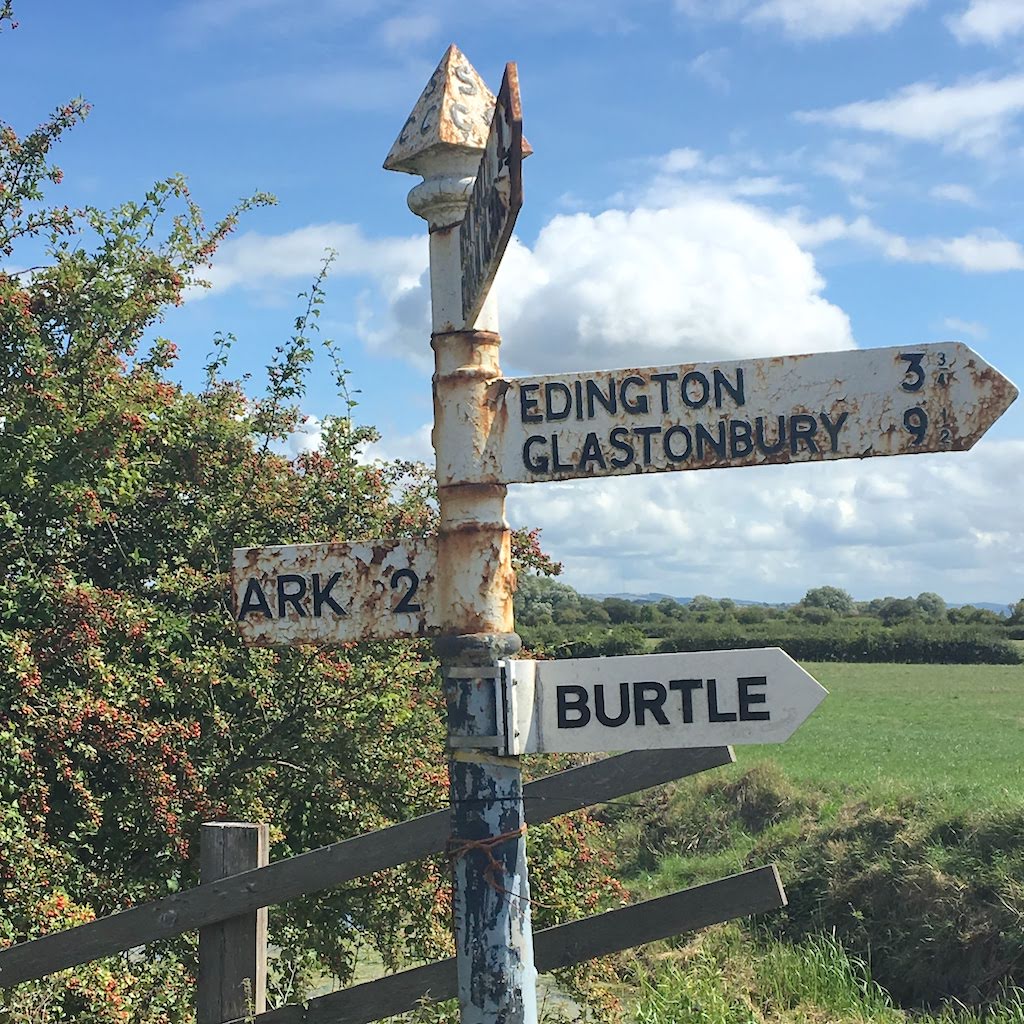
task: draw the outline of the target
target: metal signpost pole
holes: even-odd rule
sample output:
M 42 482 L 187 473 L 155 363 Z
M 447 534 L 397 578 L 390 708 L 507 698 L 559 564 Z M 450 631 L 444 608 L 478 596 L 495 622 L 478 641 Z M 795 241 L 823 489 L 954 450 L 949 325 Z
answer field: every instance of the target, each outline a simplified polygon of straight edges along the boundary
M 435 643 L 444 672 L 449 721 L 449 759 L 455 931 L 460 1008 L 463 1024 L 535 1024 L 536 1004 L 520 759 L 498 755 L 500 718 L 496 703 L 498 661 L 518 651 L 521 642 L 513 630 L 510 536 L 504 513 L 505 486 L 496 484 L 468 484 L 444 480 L 440 473 L 437 577 L 438 613 L 444 636 Z M 438 467 L 450 465 L 459 450 L 485 448 L 489 425 L 488 384 L 500 378 L 496 309 L 493 298 L 487 300 L 473 323 L 463 325 L 460 229 L 489 128 L 493 99 L 464 57 L 453 46 L 445 55 L 384 165 L 425 177 L 409 194 L 409 209 L 429 222 L 433 349 L 435 353 L 433 438 Z

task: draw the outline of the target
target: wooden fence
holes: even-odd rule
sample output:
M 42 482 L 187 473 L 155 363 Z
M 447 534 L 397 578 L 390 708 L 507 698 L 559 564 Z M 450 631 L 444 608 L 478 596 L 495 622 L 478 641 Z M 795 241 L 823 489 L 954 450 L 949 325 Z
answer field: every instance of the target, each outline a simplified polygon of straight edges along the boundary
M 267 907 L 341 885 L 346 881 L 443 851 L 449 835 L 447 809 L 274 863 L 267 863 L 267 826 L 244 823 L 211 823 L 201 828 L 200 885 L 84 925 L 0 950 L 0 989 L 192 930 L 199 930 L 198 1024 L 255 1019 L 256 1024 L 363 1024 L 410 1010 L 425 1001 L 440 1001 L 456 995 L 455 959 L 431 963 L 297 1004 L 265 1011 Z M 534 937 L 536 969 L 544 972 L 729 919 L 782 907 L 786 901 L 775 866 L 767 866 L 666 896 L 537 932 Z M 524 787 L 527 820 L 531 824 L 733 762 L 730 747 L 633 752 L 540 778 Z

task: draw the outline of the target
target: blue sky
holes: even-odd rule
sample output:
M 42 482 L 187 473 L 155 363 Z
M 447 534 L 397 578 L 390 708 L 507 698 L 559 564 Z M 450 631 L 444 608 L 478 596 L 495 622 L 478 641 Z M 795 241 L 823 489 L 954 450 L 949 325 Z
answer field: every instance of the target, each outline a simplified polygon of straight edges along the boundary
M 329 285 L 324 330 L 340 342 L 360 398 L 359 415 L 383 431 L 379 454 L 429 457 L 430 365 L 425 226 L 406 209 L 405 196 L 418 179 L 381 170 L 381 163 L 447 44 L 454 40 L 494 90 L 506 60 L 518 62 L 526 132 L 535 152 L 524 168 L 526 202 L 498 283 L 505 372 L 540 373 L 962 339 L 1019 384 L 1024 380 L 1020 327 L 1024 274 L 1024 0 L 479 0 L 472 4 L 336 0 L 190 0 L 184 3 L 20 4 L 18 31 L 0 37 L 0 117 L 25 131 L 65 98 L 82 93 L 95 111 L 62 149 L 64 202 L 105 206 L 140 195 L 156 179 L 182 170 L 211 219 L 257 188 L 276 193 L 280 205 L 249 215 L 210 273 L 214 288 L 175 311 L 161 330 L 182 347 L 181 378 L 194 386 L 215 330 L 235 332 L 234 372 L 258 370 L 290 328 L 297 302 L 329 244 L 340 252 Z M 1024 593 L 1024 403 L 1017 403 L 969 454 L 511 487 L 508 514 L 515 525 L 539 525 L 568 582 L 586 591 L 645 591 L 790 601 L 823 582 L 847 587 L 857 598 L 935 590 L 951 601 L 1014 601 Z M 306 405 L 317 420 L 338 409 L 323 374 L 316 375 Z

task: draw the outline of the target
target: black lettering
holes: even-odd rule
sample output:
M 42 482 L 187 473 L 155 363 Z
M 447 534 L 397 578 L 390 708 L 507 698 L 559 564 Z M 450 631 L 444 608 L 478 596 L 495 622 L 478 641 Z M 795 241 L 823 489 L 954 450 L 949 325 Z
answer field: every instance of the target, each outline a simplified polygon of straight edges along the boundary
M 525 467 L 532 473 L 548 473 L 550 462 L 547 454 L 536 456 L 532 454 L 532 450 L 535 445 L 546 443 L 547 437 L 539 435 L 529 436 L 523 446 L 523 459 Z
M 790 444 L 792 454 L 796 455 L 801 440 L 811 453 L 817 453 L 819 449 L 813 437 L 817 430 L 817 420 L 812 416 L 804 414 L 793 414 L 790 418 Z
M 633 682 L 633 700 L 636 726 L 645 726 L 646 712 L 649 711 L 657 723 L 663 725 L 668 725 L 669 721 L 662 709 L 667 698 L 667 690 L 663 684 L 656 682 Z
M 668 689 L 681 693 L 681 707 L 684 724 L 693 724 L 693 710 L 692 695 L 694 690 L 703 688 L 703 681 L 699 679 L 684 679 L 680 680 L 670 680 Z
M 710 397 L 710 384 L 706 376 L 698 371 L 689 371 L 682 378 L 680 389 L 681 398 L 688 407 L 698 409 L 706 405 Z M 694 398 L 690 397 L 690 384 L 697 384 L 698 397 Z
M 849 415 L 848 411 L 844 411 L 840 415 L 835 423 L 833 424 L 828 414 L 823 412 L 820 416 L 821 421 L 826 430 L 829 435 L 831 443 L 831 452 L 838 452 L 838 436 Z
M 718 705 L 717 683 L 715 679 L 709 678 L 707 681 L 707 699 L 709 715 L 709 722 L 714 723 L 728 722 L 737 720 L 737 712 L 720 712 Z
M 611 465 L 616 468 L 624 468 L 632 463 L 635 459 L 635 452 L 631 444 L 623 439 L 630 433 L 626 427 L 615 427 L 610 433 L 609 440 L 613 448 L 623 453 L 623 455 L 613 457 L 609 460 Z
M 269 619 L 273 617 L 268 603 L 260 583 L 256 578 L 250 578 L 247 582 L 238 617 L 238 621 L 242 621 L 249 612 L 260 611 Z
M 488 264 L 491 260 L 494 250 L 494 244 L 500 232 L 505 213 L 501 195 L 496 189 L 490 188 L 488 194 L 490 198 L 488 209 L 490 223 L 488 234 L 488 243 L 485 260 Z
M 418 589 L 419 583 L 419 577 L 412 568 L 403 568 L 395 571 L 392 576 L 390 584 L 392 591 L 400 588 L 403 581 L 408 581 L 408 590 L 403 594 L 393 610 L 397 614 L 409 614 L 422 611 L 422 606 L 418 603 L 414 603 L 413 599 Z
M 595 399 L 610 414 L 615 415 L 617 408 L 615 384 L 615 379 L 609 379 L 607 395 L 602 391 L 599 383 L 590 378 L 586 380 L 587 419 L 592 419 L 595 414 Z
M 306 592 L 306 582 L 303 576 L 294 574 L 283 574 L 278 577 L 277 582 L 278 610 L 278 618 L 286 618 L 286 605 L 291 604 L 299 617 L 306 617 L 306 612 L 300 603 Z M 296 588 L 291 594 L 284 589 L 290 584 L 294 584 Z
M 772 455 L 782 450 L 786 443 L 787 435 L 785 417 L 780 415 L 777 419 L 778 429 L 778 441 L 772 445 L 766 444 L 764 427 L 766 420 L 762 417 L 757 417 L 755 423 L 755 439 L 757 447 L 766 455 Z
M 925 374 L 922 368 L 922 362 L 926 353 L 899 354 L 899 359 L 907 362 L 906 376 L 900 386 L 907 392 L 914 392 L 921 388 L 925 379 Z
M 574 388 L 576 404 L 576 419 L 580 422 L 583 418 L 583 386 L 581 381 L 577 380 L 574 383 Z
M 762 711 L 750 711 L 751 705 L 766 703 L 766 693 L 750 693 L 750 688 L 755 686 L 762 687 L 767 685 L 766 676 L 738 677 L 739 721 L 770 721 L 770 712 L 766 710 Z
M 624 409 L 633 414 L 646 414 L 649 409 L 648 397 L 642 391 L 632 403 L 626 389 L 631 386 L 642 386 L 646 383 L 642 377 L 635 375 L 631 375 L 624 378 L 619 388 L 621 404 Z
M 704 460 L 706 451 L 706 445 L 711 447 L 718 459 L 724 459 L 727 453 L 725 423 L 720 421 L 717 425 L 718 434 L 717 438 L 702 424 L 697 424 L 695 429 L 696 437 L 696 452 L 698 460 Z
M 727 391 L 737 406 L 745 405 L 744 382 L 744 374 L 743 369 L 738 367 L 736 371 L 736 382 L 734 387 L 726 376 L 717 367 L 713 372 L 715 403 L 717 408 L 721 408 L 723 404 L 723 392 Z
M 545 420 L 549 422 L 561 420 L 568 418 L 572 405 L 572 391 L 563 383 L 556 381 L 545 383 L 544 388 L 545 410 Z M 564 405 L 560 410 L 556 410 L 551 402 L 555 395 L 560 395 L 564 401 Z
M 558 440 L 558 435 L 554 433 L 551 438 L 552 468 L 553 472 L 568 472 L 576 468 L 570 463 L 561 463 L 559 459 Z
M 678 373 L 674 372 L 663 372 L 650 374 L 651 380 L 659 383 L 661 395 L 661 406 L 663 414 L 667 414 L 669 410 L 668 393 L 668 383 L 678 379 Z
M 583 446 L 579 464 L 580 471 L 589 471 L 589 462 L 596 462 L 601 469 L 606 469 L 606 461 L 596 433 L 590 432 L 586 437 Z
M 331 591 L 341 578 L 341 572 L 336 572 L 329 577 L 325 586 L 321 588 L 320 582 L 321 578 L 319 573 L 314 573 L 312 577 L 313 585 L 313 614 L 316 618 L 321 616 L 323 604 L 328 605 L 338 616 L 346 616 L 346 612 L 334 599 L 331 595 Z
M 557 713 L 557 724 L 560 729 L 584 727 L 590 722 L 591 714 L 588 704 L 588 692 L 583 686 L 575 685 L 564 685 L 556 687 Z M 574 714 L 575 718 L 570 718 L 570 713 Z
M 605 726 L 615 727 L 624 724 L 630 715 L 629 689 L 629 683 L 620 683 L 619 687 L 620 705 L 619 713 L 613 718 L 607 714 L 604 694 L 605 684 L 596 684 L 594 688 L 595 692 L 595 714 L 599 723 Z
M 738 458 L 748 456 L 753 450 L 752 427 L 748 421 L 740 419 L 729 420 L 729 436 L 731 457 Z
M 692 453 L 693 444 L 691 434 L 687 427 L 677 424 L 669 428 L 665 433 L 663 439 L 664 452 L 669 461 L 676 462 L 686 461 Z M 678 434 L 685 439 L 685 449 L 680 453 L 675 452 L 672 447 L 672 438 Z
M 643 438 L 643 464 L 648 467 L 651 463 L 651 440 L 652 436 L 661 432 L 662 428 L 658 426 L 634 427 L 633 433 Z
M 539 408 L 539 400 L 530 396 L 539 390 L 540 385 L 535 383 L 528 383 L 520 386 L 521 414 L 521 422 L 543 422 L 543 415 L 539 412 L 533 412 Z

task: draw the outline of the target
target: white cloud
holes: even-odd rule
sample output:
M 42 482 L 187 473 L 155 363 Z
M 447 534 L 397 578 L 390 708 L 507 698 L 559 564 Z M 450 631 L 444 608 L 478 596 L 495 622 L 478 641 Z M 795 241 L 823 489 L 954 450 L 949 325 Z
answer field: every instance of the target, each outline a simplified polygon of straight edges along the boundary
M 967 8 L 959 14 L 946 20 L 947 24 L 958 40 L 963 43 L 980 42 L 993 45 L 1024 31 L 1024 4 L 1019 0 L 971 0 Z
M 434 454 L 431 438 L 431 423 L 426 423 L 410 434 L 383 437 L 379 440 L 367 446 L 361 455 L 361 461 L 365 462 L 402 460 L 419 461 L 430 465 L 434 465 Z
M 686 15 L 722 20 L 741 20 L 751 25 L 766 24 L 777 26 L 792 38 L 800 40 L 819 40 L 838 37 L 860 32 L 885 32 L 899 24 L 914 8 L 924 6 L 929 0 L 675 0 L 675 8 Z
M 670 151 L 665 155 L 658 157 L 654 161 L 662 172 L 672 174 L 687 172 L 695 169 L 703 163 L 703 157 L 700 151 L 690 148 L 678 148 Z
M 820 296 L 824 283 L 815 270 L 813 259 L 765 215 L 748 205 L 721 199 L 696 197 L 665 209 L 610 210 L 595 216 L 583 214 L 556 217 L 543 228 L 532 251 L 516 244 L 507 256 L 498 283 L 506 361 L 533 370 L 570 370 L 591 366 L 616 366 L 850 347 L 852 340 L 846 314 Z
M 966 185 L 953 183 L 935 185 L 929 190 L 929 194 L 932 198 L 972 206 L 978 205 L 978 199 L 973 189 Z
M 950 266 L 973 273 L 1024 270 L 1024 248 L 992 230 L 946 238 L 907 238 L 884 229 L 865 216 L 812 218 L 798 208 L 780 216 L 735 199 L 684 190 L 681 185 L 668 206 L 556 216 L 541 231 L 532 250 L 513 238 L 496 281 L 504 342 L 503 363 L 508 372 L 566 371 L 848 348 L 854 345 L 847 315 L 823 297 L 824 284 L 809 250 L 829 243 L 850 242 L 880 251 L 887 260 Z M 431 357 L 423 341 L 430 331 L 426 237 L 371 239 L 353 224 L 312 225 L 277 237 L 250 233 L 226 243 L 209 275 L 214 293 L 238 286 L 272 295 L 275 285 L 311 280 L 329 247 L 338 251 L 331 275 L 366 279 L 371 286 L 357 295 L 356 333 L 369 348 L 403 354 L 412 364 L 427 368 Z M 681 149 L 670 156 L 678 167 L 704 166 L 701 156 Z
M 203 94 L 211 102 L 250 113 L 255 110 L 289 114 L 297 107 L 342 111 L 368 112 L 391 116 L 408 105 L 410 96 L 415 96 L 433 70 L 433 65 L 426 61 L 408 60 L 392 64 L 390 58 L 372 63 L 325 67 L 305 66 L 298 70 L 272 71 L 204 89 Z
M 278 11 L 281 6 L 281 0 L 220 0 L 216 5 L 202 0 L 192 0 L 176 10 L 175 19 L 185 32 L 192 34 L 221 30 L 240 20 L 258 24 L 269 15 Z
M 209 290 L 195 290 L 190 298 L 239 286 L 251 289 L 261 289 L 276 282 L 312 278 L 319 270 L 329 249 L 336 253 L 330 273 L 345 276 L 366 276 L 376 279 L 396 301 L 401 292 L 416 285 L 427 266 L 427 237 L 418 235 L 407 238 L 369 239 L 356 224 L 328 223 L 304 227 L 282 235 L 265 235 L 250 231 L 220 246 L 214 266 L 203 274 L 212 286 Z
M 1016 242 L 992 232 L 984 234 L 975 234 L 952 238 L 929 238 L 917 240 L 908 240 L 896 235 L 887 236 L 884 247 L 887 257 L 897 261 L 954 266 L 965 271 L 984 273 L 1024 270 L 1024 249 Z
M 730 92 L 730 82 L 721 68 L 728 54 L 727 50 L 720 48 L 703 52 L 688 62 L 687 70 L 697 78 L 701 80 L 713 90 L 724 94 Z
M 434 37 L 440 29 L 440 21 L 435 15 L 421 14 L 397 16 L 384 21 L 379 28 L 379 36 L 386 46 L 396 49 L 402 49 L 423 43 Z
M 747 17 L 752 22 L 765 22 L 779 24 L 787 34 L 799 39 L 824 39 L 867 31 L 883 32 L 889 30 L 902 21 L 913 8 L 922 6 L 925 0 L 804 0 L 768 0 L 757 5 Z
M 653 177 L 637 196 L 621 195 L 616 198 L 620 205 L 663 208 L 692 201 L 698 194 L 710 199 L 750 199 L 789 194 L 801 191 L 801 186 L 785 180 L 776 174 L 765 173 L 769 167 L 760 156 L 751 152 L 739 152 L 724 156 L 709 157 L 694 148 L 677 148 L 663 154 L 641 160 L 641 164 L 653 170 Z
M 881 228 L 864 215 L 849 221 L 837 215 L 807 220 L 802 211 L 792 211 L 779 220 L 800 245 L 815 248 L 828 243 L 845 240 L 875 248 L 891 261 L 951 266 L 968 272 L 987 273 L 1024 270 L 1024 246 L 994 231 L 982 231 L 952 238 L 930 237 L 910 239 Z
M 967 321 L 954 317 L 946 317 L 942 322 L 942 326 L 956 335 L 965 335 L 975 340 L 983 340 L 988 337 L 989 332 L 986 326 L 977 322 Z
M 269 34 L 290 33 L 294 34 L 322 31 L 325 25 L 339 21 L 344 22 L 380 12 L 382 0 L 304 0 L 298 10 L 295 0 L 190 0 L 174 9 L 174 23 L 182 39 L 230 30 L 235 33 L 245 31 Z
M 828 110 L 805 111 L 796 115 L 802 120 L 892 135 L 911 140 L 938 143 L 953 149 L 982 154 L 996 150 L 1012 131 L 1014 119 L 1024 108 L 1024 75 L 1019 74 L 996 79 L 977 79 L 943 87 L 921 82 L 909 85 L 887 99 L 856 102 Z
M 545 548 L 566 566 L 565 581 L 586 592 L 652 591 L 684 596 L 700 593 L 756 600 L 797 600 L 808 588 L 828 583 L 844 587 L 860 598 L 934 590 L 952 601 L 1015 601 L 1024 591 L 1024 533 L 1018 511 L 1024 502 L 1024 477 L 1016 471 L 1024 457 L 1024 441 L 983 441 L 969 453 L 701 472 L 515 487 L 509 491 L 509 517 L 514 526 L 541 526 Z
M 881 147 L 870 143 L 833 140 L 827 147 L 826 154 L 816 160 L 814 166 L 821 173 L 837 180 L 846 186 L 856 186 L 864 183 L 870 171 L 875 170 L 887 161 L 889 153 Z
M 318 451 L 322 448 L 325 422 L 313 414 L 307 414 L 286 439 L 286 448 L 289 455 L 293 458 L 305 452 Z
M 407 0 L 213 0 L 188 0 L 174 6 L 169 22 L 180 42 L 192 42 L 218 33 L 253 34 L 274 37 L 293 36 L 319 39 L 337 26 L 358 23 L 358 32 L 368 38 L 377 37 L 389 41 L 379 31 L 382 25 L 392 21 L 392 45 L 415 45 L 429 40 L 434 34 L 427 31 L 426 19 L 448 26 L 454 36 L 465 37 L 469 26 L 484 26 L 490 31 L 510 15 L 508 0 L 478 0 L 470 5 L 449 0 L 436 0 L 418 5 Z M 537 32 L 555 33 L 564 31 L 627 34 L 640 29 L 637 0 L 519 0 L 513 14 Z
M 753 206 L 726 199 L 697 195 L 664 208 L 554 217 L 542 230 L 532 251 L 513 238 L 497 280 L 504 344 L 504 364 L 538 370 L 621 365 L 852 347 L 848 317 L 821 296 L 824 285 L 809 254 L 803 251 L 787 231 Z M 327 247 L 339 252 L 330 274 L 369 278 L 377 289 L 362 296 L 356 331 L 368 346 L 402 352 L 413 362 L 425 366 L 429 356 L 422 341 L 430 331 L 426 237 L 369 239 L 354 225 L 328 224 L 308 226 L 278 237 L 250 233 L 224 244 L 209 275 L 214 293 L 238 286 L 265 292 L 280 282 L 310 279 L 317 272 Z

